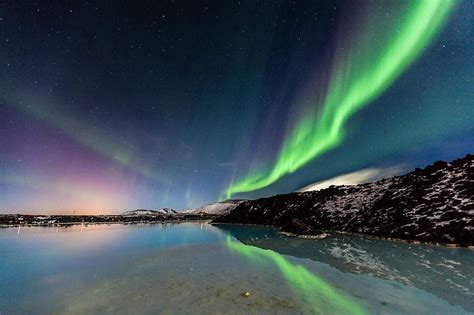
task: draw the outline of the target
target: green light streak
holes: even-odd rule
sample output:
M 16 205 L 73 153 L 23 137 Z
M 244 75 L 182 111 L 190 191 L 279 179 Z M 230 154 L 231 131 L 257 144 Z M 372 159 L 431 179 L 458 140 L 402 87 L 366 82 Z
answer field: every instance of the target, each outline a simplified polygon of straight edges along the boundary
M 304 299 L 310 303 L 313 310 L 317 311 L 329 306 L 331 311 L 335 314 L 366 314 L 365 309 L 351 298 L 339 292 L 328 283 L 318 277 L 309 271 L 304 266 L 294 264 L 288 261 L 281 255 L 276 252 L 269 250 L 265 250 L 233 241 L 229 235 L 226 242 L 229 249 L 239 253 L 258 263 L 262 263 L 273 262 L 279 268 L 283 275 L 291 286 L 295 294 L 300 298 Z
M 125 167 L 129 168 L 145 177 L 167 186 L 172 182 L 163 174 L 157 174 L 157 170 L 146 167 L 131 149 L 121 144 L 111 137 L 97 128 L 95 128 L 84 122 L 79 121 L 49 105 L 39 97 L 30 97 L 18 98 L 10 97 L 9 100 L 15 108 L 47 123 L 51 126 L 59 130 L 82 145 L 107 158 Z
M 344 139 L 344 126 L 351 116 L 382 94 L 416 59 L 439 31 L 453 6 L 453 0 L 419 0 L 403 3 L 408 7 L 402 13 L 387 26 L 374 17 L 370 18 L 361 36 L 355 41 L 347 54 L 335 56 L 335 65 L 331 80 L 322 107 L 322 111 L 318 113 L 316 109 L 301 119 L 286 138 L 281 150 L 273 167 L 270 171 L 260 171 L 252 172 L 246 177 L 230 185 L 224 194 L 229 198 L 235 194 L 257 190 L 265 187 L 275 182 L 283 176 L 294 172 L 317 157 L 341 144 Z

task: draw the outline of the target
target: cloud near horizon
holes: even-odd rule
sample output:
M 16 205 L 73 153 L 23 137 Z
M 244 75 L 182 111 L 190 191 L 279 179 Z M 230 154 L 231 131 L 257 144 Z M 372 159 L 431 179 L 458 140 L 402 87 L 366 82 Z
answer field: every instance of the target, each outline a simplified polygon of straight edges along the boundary
M 407 170 L 401 165 L 390 166 L 392 167 L 378 168 L 367 168 L 363 169 L 353 172 L 341 175 L 328 179 L 317 182 L 306 186 L 296 191 L 301 192 L 314 191 L 321 190 L 327 188 L 332 185 L 354 185 L 366 183 L 371 182 L 390 177 L 402 174 Z

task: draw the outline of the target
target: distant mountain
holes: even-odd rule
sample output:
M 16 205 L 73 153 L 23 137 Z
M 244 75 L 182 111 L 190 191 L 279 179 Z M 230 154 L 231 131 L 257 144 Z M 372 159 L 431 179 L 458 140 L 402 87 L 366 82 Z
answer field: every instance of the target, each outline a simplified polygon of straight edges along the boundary
M 164 215 L 162 214 L 172 215 L 177 213 L 175 210 L 167 208 L 161 208 L 163 209 L 153 210 L 140 209 L 128 211 L 122 213 L 121 216 L 136 216 L 155 215 Z
M 469 154 L 462 158 L 449 163 L 439 161 L 423 169 L 418 168 L 409 174 L 353 186 L 332 186 L 323 190 L 282 195 L 242 202 L 230 212 L 215 219 L 214 223 L 236 223 L 270 225 L 280 227 L 285 231 L 297 234 L 318 234 L 322 231 L 352 232 L 383 237 L 428 242 L 451 243 L 466 246 L 474 246 L 474 155 Z
M 231 200 L 226 200 L 221 202 L 209 204 L 195 209 L 192 209 L 183 211 L 184 213 L 197 214 L 205 214 L 222 215 L 230 212 L 242 202 L 245 200 L 235 200 L 229 199 Z

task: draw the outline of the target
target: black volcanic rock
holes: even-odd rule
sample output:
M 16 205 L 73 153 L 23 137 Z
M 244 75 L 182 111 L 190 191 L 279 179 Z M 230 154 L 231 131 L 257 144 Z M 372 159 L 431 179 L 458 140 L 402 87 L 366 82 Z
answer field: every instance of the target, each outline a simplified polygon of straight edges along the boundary
M 321 231 L 316 229 L 311 225 L 306 223 L 299 219 L 295 218 L 292 218 L 286 225 L 282 226 L 282 230 L 289 233 L 293 234 L 306 235 L 321 235 L 322 233 Z
M 381 237 L 469 246 L 474 244 L 474 156 L 469 154 L 462 158 L 449 163 L 439 161 L 423 169 L 418 169 L 408 174 L 378 181 L 354 186 L 333 186 L 319 191 L 287 194 L 243 202 L 228 214 L 216 218 L 213 223 L 235 223 L 269 225 L 280 227 L 294 233 L 298 230 L 299 234 L 305 234 L 309 231 L 334 231 L 360 233 Z

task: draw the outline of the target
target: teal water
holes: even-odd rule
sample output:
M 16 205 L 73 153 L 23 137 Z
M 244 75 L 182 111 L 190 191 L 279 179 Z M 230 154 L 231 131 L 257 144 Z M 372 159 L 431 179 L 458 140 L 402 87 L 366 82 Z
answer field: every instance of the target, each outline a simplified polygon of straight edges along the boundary
M 179 224 L 135 225 L 97 225 L 50 228 L 0 228 L 0 314 L 201 314 L 474 314 L 474 251 L 367 239 L 353 236 L 339 236 L 317 241 L 290 238 L 277 234 L 274 229 L 224 225 L 215 227 L 205 223 L 183 223 Z

